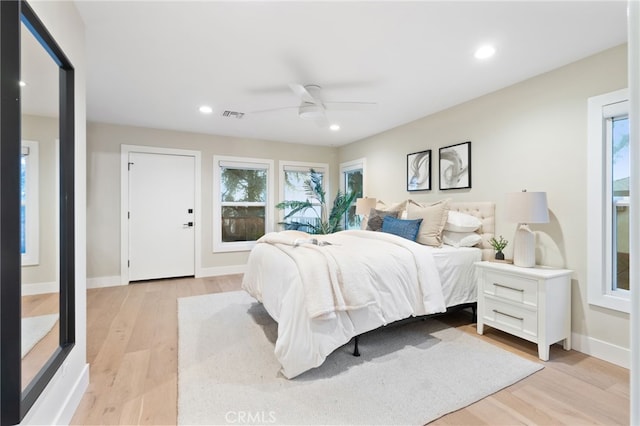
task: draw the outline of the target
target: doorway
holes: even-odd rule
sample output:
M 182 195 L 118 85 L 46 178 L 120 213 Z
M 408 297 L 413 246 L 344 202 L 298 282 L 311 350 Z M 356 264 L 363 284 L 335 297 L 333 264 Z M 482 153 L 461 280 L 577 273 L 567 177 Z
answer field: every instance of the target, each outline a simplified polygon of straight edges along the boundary
M 123 285 L 133 281 L 190 276 L 195 276 L 199 268 L 199 231 L 200 157 L 199 152 L 171 149 L 122 145 L 122 236 L 121 277 Z

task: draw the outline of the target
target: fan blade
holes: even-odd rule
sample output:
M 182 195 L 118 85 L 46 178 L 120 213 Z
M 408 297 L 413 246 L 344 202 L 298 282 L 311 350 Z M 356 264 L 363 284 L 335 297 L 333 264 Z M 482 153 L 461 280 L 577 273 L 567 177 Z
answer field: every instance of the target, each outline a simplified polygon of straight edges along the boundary
M 374 109 L 378 106 L 376 102 L 325 102 L 324 105 L 327 110 L 336 111 L 366 111 Z
M 305 87 L 299 84 L 294 84 L 292 83 L 288 85 L 297 97 L 298 97 L 304 102 L 314 103 L 314 104 L 318 103 L 318 100 L 313 97 Z
M 329 128 L 330 124 L 326 114 L 323 113 L 321 117 L 315 120 L 313 120 L 318 127 L 321 128 L 326 129 L 324 128 Z

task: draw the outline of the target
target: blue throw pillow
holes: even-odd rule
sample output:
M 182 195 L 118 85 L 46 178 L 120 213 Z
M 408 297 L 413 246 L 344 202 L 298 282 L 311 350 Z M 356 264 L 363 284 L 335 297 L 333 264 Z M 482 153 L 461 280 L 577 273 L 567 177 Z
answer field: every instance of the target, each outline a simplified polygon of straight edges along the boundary
M 418 219 L 408 220 L 399 219 L 389 216 L 385 216 L 382 225 L 382 232 L 394 234 L 412 241 L 416 241 L 416 240 L 421 223 L 423 219 L 422 218 Z

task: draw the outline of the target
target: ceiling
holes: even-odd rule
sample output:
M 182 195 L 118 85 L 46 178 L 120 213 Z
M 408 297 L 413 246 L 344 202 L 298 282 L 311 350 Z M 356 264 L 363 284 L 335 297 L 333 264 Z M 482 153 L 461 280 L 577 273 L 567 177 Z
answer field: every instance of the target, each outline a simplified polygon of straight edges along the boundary
M 626 42 L 626 1 L 507 1 L 503 2 L 421 1 L 330 1 L 133 1 L 77 1 L 77 7 L 86 24 L 87 60 L 87 112 L 89 121 L 95 121 L 248 138 L 334 146 L 346 144 L 398 126 Z M 297 117 L 297 108 L 254 114 L 250 112 L 300 104 L 289 87 L 290 83 L 321 85 L 324 101 L 352 101 L 377 102 L 373 111 L 327 111 L 328 120 L 342 126 L 337 133 Z M 494 44 L 496 56 L 479 62 L 473 52 L 484 43 Z M 246 113 L 242 119 L 223 117 L 225 109 Z M 213 113 L 205 116 L 197 110 L 203 104 L 213 107 Z

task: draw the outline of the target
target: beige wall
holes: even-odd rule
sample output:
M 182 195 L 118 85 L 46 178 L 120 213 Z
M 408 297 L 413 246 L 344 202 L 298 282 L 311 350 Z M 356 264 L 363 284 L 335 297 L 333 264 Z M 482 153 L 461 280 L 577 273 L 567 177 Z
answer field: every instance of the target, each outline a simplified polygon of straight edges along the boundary
M 120 159 L 121 145 L 140 145 L 201 151 L 202 180 L 201 185 L 202 206 L 200 230 L 202 240 L 201 261 L 202 269 L 242 265 L 246 263 L 248 252 L 212 253 L 212 183 L 213 155 L 241 156 L 274 160 L 276 189 L 278 184 L 278 160 L 288 160 L 329 163 L 330 167 L 332 193 L 337 188 L 338 176 L 337 149 L 330 147 L 323 147 L 218 136 L 98 123 L 89 123 L 87 131 L 88 148 L 87 171 L 87 195 L 88 199 L 87 214 L 87 261 L 88 277 L 93 278 L 120 276 Z
M 586 260 L 587 228 L 586 220 L 587 190 L 586 183 L 587 117 L 587 97 L 627 87 L 627 50 L 623 45 L 507 88 L 355 143 L 339 148 L 339 162 L 363 157 L 367 158 L 366 195 L 390 201 L 412 198 L 419 200 L 435 200 L 448 197 L 458 200 L 491 200 L 497 203 L 497 232 L 512 242 L 517 224 L 505 222 L 504 193 L 527 189 L 531 191 L 547 191 L 551 223 L 532 227 L 537 231 L 540 248 L 538 255 L 539 263 L 573 269 L 572 328 L 574 332 L 626 348 L 629 348 L 629 315 L 591 306 L 587 302 Z M 432 164 L 432 192 L 406 193 L 406 154 L 432 148 L 434 159 L 438 157 L 438 148 L 468 140 L 472 141 L 472 188 L 467 190 L 438 191 L 438 160 Z M 509 244 L 507 255 L 511 255 L 513 245 Z
M 57 118 L 53 118 L 29 115 L 22 115 L 22 140 L 38 141 L 39 167 L 38 191 L 39 197 L 39 265 L 23 266 L 21 280 L 22 284 L 43 283 L 53 283 L 58 281 L 57 273 L 58 251 L 57 246 L 59 242 L 57 234 L 59 227 L 57 222 L 58 196 L 57 176 L 58 168 L 57 142 L 59 135 Z

